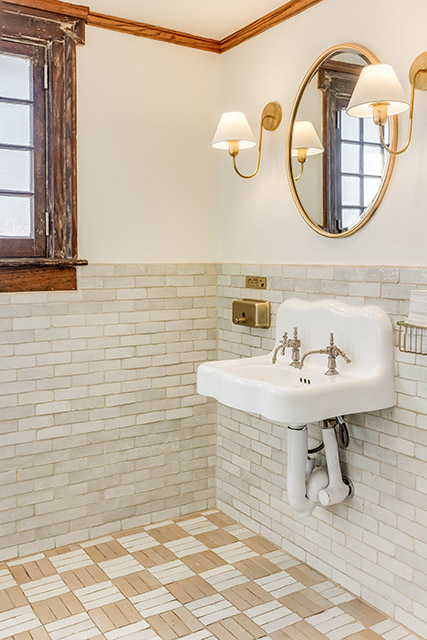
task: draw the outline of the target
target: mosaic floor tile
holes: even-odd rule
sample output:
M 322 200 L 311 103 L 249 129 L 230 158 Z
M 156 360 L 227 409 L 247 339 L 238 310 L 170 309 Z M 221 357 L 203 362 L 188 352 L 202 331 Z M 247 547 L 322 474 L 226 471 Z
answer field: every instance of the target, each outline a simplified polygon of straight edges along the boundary
M 219 592 L 249 581 L 237 568 L 228 565 L 224 565 L 202 573 L 201 575 L 205 581 L 215 588 Z
M 179 522 L 179 526 L 193 536 L 199 534 L 205 533 L 217 530 L 218 526 L 213 523 L 204 516 L 199 517 L 190 519 Z
M 254 551 L 241 542 L 236 542 L 231 544 L 215 549 L 215 553 L 220 556 L 223 560 L 229 564 L 233 564 L 238 562 L 244 560 L 255 557 L 259 554 Z
M 87 555 L 83 549 L 78 549 L 67 553 L 49 557 L 50 561 L 53 565 L 58 573 L 62 573 L 68 571 L 88 566 L 94 564 L 92 559 Z
M 189 567 L 179 560 L 175 560 L 175 561 L 150 568 L 149 570 L 156 579 L 162 584 L 167 584 L 185 579 L 195 575 L 193 571 L 189 569 Z
M 181 603 L 176 600 L 172 594 L 164 587 L 136 596 L 131 597 L 130 600 L 134 605 L 135 607 L 144 618 L 147 618 L 181 607 Z
M 16 586 L 17 583 L 8 569 L 1 569 L 0 572 L 0 590 L 2 590 L 7 589 L 11 587 Z
M 131 555 L 124 556 L 121 556 L 117 558 L 98 563 L 99 565 L 109 578 L 111 579 L 131 574 L 140 572 L 143 570 L 143 566 Z
M 129 625 L 105 633 L 105 638 L 108 640 L 162 640 L 155 632 L 145 621 L 143 621 Z
M 338 605 L 343 603 L 354 599 L 354 597 L 343 589 L 329 581 L 324 581 L 312 586 L 313 590 L 314 590 L 333 603 L 333 604 Z
M 320 632 L 324 634 L 330 640 L 341 640 L 350 636 L 364 629 L 363 625 L 348 614 L 337 607 L 335 607 L 326 611 L 307 618 L 307 622 Z
M 203 629 L 203 625 L 186 607 L 180 607 L 149 618 L 149 624 L 157 633 L 162 638 L 167 638 L 170 640 L 175 640 L 182 637 Z
M 203 543 L 191 536 L 188 537 L 179 539 L 165 544 L 164 546 L 167 548 L 179 558 L 180 558 L 209 550 Z
M 215 509 L 205 511 L 68 546 L 0 564 L 0 640 L 350 640 L 422 640 L 416 635 L 269 542 Z
M 131 624 L 142 623 L 142 617 L 136 609 L 127 599 L 124 599 L 119 601 L 91 609 L 88 613 L 99 629 L 104 633 L 113 631 L 119 628 L 125 627 Z M 146 623 L 144 628 L 148 628 L 149 625 Z
M 130 553 L 147 549 L 153 547 L 158 546 L 160 543 L 147 533 L 145 532 L 117 538 L 117 541 Z
M 30 606 L 23 606 L 4 613 L 0 614 L 0 640 L 3 640 L 19 633 L 41 627 L 41 623 L 37 618 Z
M 43 600 L 69 592 L 69 588 L 58 574 L 50 576 L 41 579 L 32 581 L 21 585 L 22 590 L 30 603 L 34 603 Z
M 24 562 L 17 564 L 9 565 L 10 571 L 17 583 L 20 585 L 33 581 L 37 581 L 50 576 L 55 576 L 57 572 L 48 559 L 43 557 L 42 559 L 32 560 L 28 562 Z
M 205 580 L 200 576 L 196 576 L 180 581 L 168 585 L 168 589 L 182 604 L 186 604 L 192 601 L 198 600 L 216 593 L 216 590 Z
M 283 629 L 301 620 L 299 616 L 275 600 L 274 600 L 250 609 L 245 612 L 248 617 L 265 631 L 270 634 L 275 631 Z
M 68 593 L 45 600 L 37 602 L 32 604 L 32 607 L 36 614 L 38 619 L 45 625 L 54 621 L 84 612 L 84 607 L 75 595 L 74 593 L 68 592 Z
M 263 557 L 271 562 L 284 571 L 290 567 L 296 566 L 301 563 L 291 556 L 279 550 L 276 550 L 271 552 L 263 554 Z
M 286 572 L 284 571 L 255 580 L 255 583 L 262 587 L 266 591 L 271 594 L 274 598 L 278 599 L 300 590 L 304 589 L 304 586 Z
M 184 605 L 192 612 L 194 616 L 198 618 L 203 625 L 208 625 L 232 616 L 239 613 L 238 609 L 234 606 L 220 594 L 216 594 Z
M 91 586 L 76 590 L 75 594 L 87 610 L 93 609 L 99 607 L 124 599 L 124 596 L 111 581 L 104 581 L 106 582 L 96 584 Z
M 72 640 L 78 638 L 81 640 L 88 640 L 92 638 L 101 639 L 102 637 L 101 633 L 87 613 L 84 612 L 46 625 L 46 629 L 52 640 Z

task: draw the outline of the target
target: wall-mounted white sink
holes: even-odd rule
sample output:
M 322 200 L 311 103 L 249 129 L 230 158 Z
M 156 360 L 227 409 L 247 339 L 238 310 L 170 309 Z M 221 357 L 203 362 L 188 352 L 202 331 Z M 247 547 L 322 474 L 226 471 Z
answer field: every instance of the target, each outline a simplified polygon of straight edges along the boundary
M 260 414 L 268 419 L 288 424 L 288 476 L 287 489 L 290 505 L 301 516 L 309 516 L 318 504 L 325 506 L 340 503 L 352 494 L 352 483 L 341 474 L 337 439 L 333 422 L 326 420 L 335 416 L 377 410 L 394 406 L 393 334 L 391 321 L 384 311 L 374 306 L 356 307 L 331 300 L 310 303 L 292 298 L 281 305 L 277 314 L 276 345 L 285 331 L 292 335 L 293 328 L 297 326 L 301 347 L 301 354 L 327 348 L 330 334 L 334 334 L 335 343 L 348 357 L 338 357 L 336 364 L 339 373 L 335 375 L 335 361 L 329 361 L 326 353 L 308 355 L 301 368 L 292 368 L 292 350 L 289 345 L 284 356 L 277 347 L 271 354 L 255 357 L 205 363 L 198 367 L 197 384 L 199 394 L 212 397 L 224 404 L 243 411 Z M 322 433 L 327 466 L 316 466 L 316 460 L 309 455 L 307 423 L 324 420 Z
M 282 304 L 277 314 L 276 343 L 286 330 L 291 336 L 293 327 L 298 327 L 302 353 L 327 347 L 330 332 L 334 332 L 335 342 L 352 360 L 348 365 L 342 358 L 337 359 L 338 376 L 326 376 L 328 357 L 324 354 L 316 354 L 308 357 L 301 370 L 290 367 L 291 349 L 283 356 L 278 356 L 276 364 L 272 364 L 272 354 L 255 357 L 205 363 L 198 368 L 198 392 L 216 399 L 225 405 L 241 410 L 259 414 L 270 420 L 292 424 L 302 424 L 321 420 L 338 415 L 372 411 L 392 406 L 394 402 L 394 382 L 392 324 L 387 314 L 378 307 L 356 307 L 330 300 L 311 303 L 292 298 Z

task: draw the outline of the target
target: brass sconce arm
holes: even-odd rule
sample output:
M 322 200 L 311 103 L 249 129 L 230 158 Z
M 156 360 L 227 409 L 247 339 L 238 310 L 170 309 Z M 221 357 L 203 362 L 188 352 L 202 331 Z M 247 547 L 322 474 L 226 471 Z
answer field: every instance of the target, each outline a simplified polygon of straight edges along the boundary
M 374 106 L 374 120 L 379 127 L 380 135 L 380 139 L 383 147 L 389 154 L 397 156 L 403 154 L 408 148 L 412 138 L 413 120 L 415 97 L 416 81 L 417 75 L 426 71 L 423 69 L 419 69 L 416 73 L 412 81 L 410 105 L 408 135 L 406 144 L 399 150 L 395 150 L 388 146 L 384 139 L 384 126 L 387 119 L 387 106 L 386 104 L 384 112 L 380 106 L 378 107 L 382 112 L 380 115 L 376 110 L 378 108 Z M 385 117 L 385 122 L 382 114 L 384 113 Z
M 237 166 L 236 157 L 239 152 L 238 144 L 234 145 L 231 142 L 229 152 L 233 159 L 233 166 L 235 171 L 241 178 L 248 179 L 255 177 L 259 171 L 261 158 L 262 141 L 263 135 L 264 121 L 267 116 L 263 116 L 261 120 L 260 127 L 259 139 L 258 144 L 258 148 L 257 163 L 255 171 L 251 175 L 246 175 L 240 172 Z
M 307 159 L 307 149 L 298 149 L 298 153 L 297 157 L 298 161 L 300 164 L 300 172 L 298 176 L 293 179 L 297 181 L 302 177 L 304 170 L 305 163 Z
M 233 166 L 235 171 L 241 178 L 248 179 L 252 178 L 257 175 L 260 167 L 262 144 L 263 134 L 263 130 L 273 131 L 277 129 L 280 124 L 282 117 L 282 110 L 280 106 L 277 102 L 269 102 L 264 108 L 261 119 L 258 146 L 258 154 L 256 168 L 252 174 L 248 175 L 241 173 L 237 166 L 236 157 L 239 152 L 239 148 L 238 141 L 229 143 L 229 153 L 233 160 Z

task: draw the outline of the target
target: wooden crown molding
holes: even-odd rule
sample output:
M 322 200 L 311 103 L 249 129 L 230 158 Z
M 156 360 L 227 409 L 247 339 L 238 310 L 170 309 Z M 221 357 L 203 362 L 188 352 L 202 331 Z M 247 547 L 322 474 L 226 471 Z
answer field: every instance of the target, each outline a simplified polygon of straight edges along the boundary
M 82 19 L 86 21 L 89 13 L 89 7 L 80 5 L 77 5 L 57 0 L 5 0 L 7 4 L 23 6 L 21 7 L 41 10 L 70 17 Z
M 290 0 L 290 1 L 276 9 L 225 38 L 220 41 L 220 53 L 223 53 L 251 38 L 256 36 L 273 27 L 289 19 L 302 12 L 323 1 L 324 0 Z
M 9 4 L 38 9 L 69 16 L 84 19 L 88 25 L 161 41 L 219 54 L 227 51 L 247 40 L 256 36 L 325 0 L 291 0 L 268 14 L 221 40 L 206 38 L 128 19 L 92 12 L 89 7 L 72 4 L 58 0 L 6 0 Z
M 88 25 L 121 32 L 133 35 L 198 49 L 215 53 L 220 53 L 220 41 L 197 36 L 187 33 L 164 28 L 149 24 L 89 11 L 87 22 Z

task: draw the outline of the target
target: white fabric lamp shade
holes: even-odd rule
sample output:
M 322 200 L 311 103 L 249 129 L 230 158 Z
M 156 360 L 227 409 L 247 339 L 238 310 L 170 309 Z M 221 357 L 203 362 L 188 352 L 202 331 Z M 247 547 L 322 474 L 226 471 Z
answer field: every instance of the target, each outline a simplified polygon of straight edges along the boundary
M 409 108 L 402 86 L 392 66 L 387 64 L 372 64 L 364 67 L 361 72 L 348 106 L 347 111 L 348 115 L 363 118 L 373 116 L 373 105 L 380 103 L 387 104 L 387 111 L 388 115 L 396 115 L 403 112 Z
M 299 149 L 304 149 L 307 151 L 307 155 L 316 155 L 324 152 L 324 148 L 320 140 L 313 124 L 309 121 L 296 121 L 294 125 L 292 137 L 292 155 L 297 157 Z
M 217 149 L 229 150 L 229 142 L 237 141 L 239 144 L 239 149 L 246 149 L 256 145 L 255 137 L 243 112 L 224 112 L 221 117 L 212 142 L 212 146 Z

